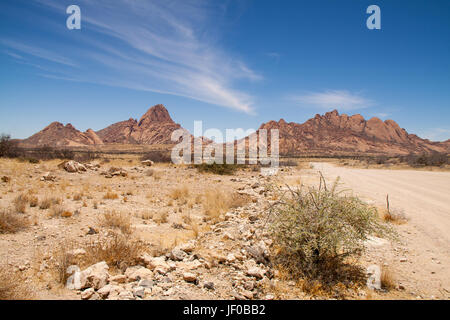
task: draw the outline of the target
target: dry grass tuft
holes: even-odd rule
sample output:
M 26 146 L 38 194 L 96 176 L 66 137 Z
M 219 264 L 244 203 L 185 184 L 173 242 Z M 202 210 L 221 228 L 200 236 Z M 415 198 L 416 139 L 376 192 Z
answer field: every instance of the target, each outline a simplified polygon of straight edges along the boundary
M 114 229 L 118 229 L 124 234 L 131 234 L 133 231 L 130 215 L 121 212 L 111 211 L 112 212 L 107 212 L 102 215 L 100 219 L 100 225 L 101 225 L 108 228 Z
M 49 217 L 54 218 L 61 218 L 59 217 L 67 218 L 72 216 L 72 214 L 70 211 L 66 210 L 64 206 L 60 205 L 56 205 L 52 206 L 49 212 Z
M 14 207 L 17 212 L 20 213 L 25 213 L 26 211 L 27 205 L 29 204 L 30 198 L 28 195 L 24 194 L 19 194 L 13 201 Z
M 154 216 L 154 213 L 149 211 L 145 211 L 147 212 L 144 212 L 140 214 L 140 218 L 144 220 L 152 220 Z
M 219 221 L 221 215 L 227 211 L 230 207 L 230 197 L 226 194 L 220 191 L 216 190 L 208 190 L 204 195 L 203 201 L 203 205 L 204 211 L 208 219 L 214 222 Z
M 39 203 L 39 199 L 35 196 L 31 196 L 30 195 L 29 200 L 30 207 L 37 207 Z
M 33 294 L 29 287 L 24 284 L 24 279 L 19 273 L 8 270 L 8 265 L 3 265 L 5 266 L 0 266 L 0 300 L 29 300 L 33 299 Z
M 388 268 L 387 267 L 383 267 L 381 271 L 381 284 L 382 288 L 386 290 L 390 290 L 395 288 L 395 282 L 392 271 Z
M 380 217 L 382 221 L 393 224 L 399 225 L 403 224 L 407 222 L 407 220 L 402 214 L 394 213 L 393 213 L 389 211 L 384 208 L 380 208 L 382 209 L 378 209 L 378 212 Z
M 140 256 L 145 252 L 145 246 L 140 241 L 129 239 L 128 237 L 121 234 L 114 233 L 113 235 L 99 242 L 92 242 L 85 248 L 86 254 L 83 261 L 89 265 L 102 261 L 105 261 L 109 266 L 124 271 L 127 267 L 132 266 L 137 264 Z
M 65 286 L 68 277 L 67 272 L 67 268 L 70 266 L 78 263 L 75 258 L 71 252 L 74 248 L 73 243 L 66 242 L 62 243 L 53 250 L 52 255 L 55 262 L 54 265 L 58 282 Z
M 109 191 L 104 195 L 103 199 L 112 200 L 118 199 L 118 194 L 110 191 Z
M 185 200 L 189 195 L 189 189 L 185 184 L 184 186 L 175 188 L 171 191 L 170 196 L 173 200 Z
M 73 200 L 76 201 L 81 201 L 83 197 L 83 193 L 77 193 L 73 196 Z
M 0 210 L 0 234 L 11 233 L 15 233 L 21 230 L 26 229 L 29 225 L 29 221 L 25 218 L 12 211 L 11 209 L 4 209 Z
M 39 208 L 42 210 L 48 209 L 53 205 L 60 205 L 62 202 L 62 200 L 57 198 L 51 197 L 47 197 L 40 201 Z
M 160 211 L 153 220 L 159 225 L 163 223 L 167 223 L 168 222 L 168 218 L 169 214 L 168 211 L 162 210 L 164 211 Z

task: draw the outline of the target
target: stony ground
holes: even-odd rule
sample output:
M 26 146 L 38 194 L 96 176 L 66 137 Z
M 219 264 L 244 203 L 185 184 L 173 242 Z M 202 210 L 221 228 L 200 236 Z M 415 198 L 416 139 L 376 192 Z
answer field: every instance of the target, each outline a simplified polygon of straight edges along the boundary
M 0 234 L 1 269 L 19 273 L 24 285 L 33 292 L 32 298 L 43 299 L 318 299 L 342 298 L 353 299 L 410 299 L 449 298 L 448 288 L 432 293 L 426 290 L 426 279 L 420 284 L 411 282 L 401 274 L 392 273 L 394 286 L 389 290 L 374 291 L 362 286 L 329 293 L 307 290 L 301 281 L 293 281 L 285 277 L 282 272 L 270 267 L 269 260 L 272 242 L 268 235 L 266 208 L 277 199 L 272 190 L 277 187 L 307 185 L 317 185 L 318 171 L 308 166 L 286 167 L 273 176 L 267 176 L 251 169 L 237 171 L 234 175 L 226 176 L 198 173 L 195 168 L 162 164 L 147 167 L 134 159 L 103 161 L 93 161 L 86 171 L 71 173 L 57 166 L 62 161 L 48 161 L 35 164 L 2 159 L 0 163 L 0 176 L 8 177 L 0 184 L 0 208 L 18 209 L 17 197 L 22 194 L 28 195 L 28 200 L 21 215 L 29 219 L 30 227 L 13 234 Z M 82 256 L 89 255 L 89 246 L 108 242 L 115 233 L 125 234 L 126 240 L 138 243 L 146 250 L 133 265 L 108 265 L 99 260 L 86 265 Z M 392 243 L 375 238 L 371 241 L 361 263 L 365 267 L 375 263 L 385 269 L 400 270 L 391 256 L 408 258 L 408 243 Z M 69 277 L 68 286 L 59 282 L 60 270 L 67 269 L 60 257 L 62 253 L 80 261 L 63 278 Z M 105 224 L 105 213 L 109 217 L 122 217 L 118 225 Z M 49 199 L 55 202 L 48 208 L 41 204 Z M 395 226 L 402 234 L 404 226 Z

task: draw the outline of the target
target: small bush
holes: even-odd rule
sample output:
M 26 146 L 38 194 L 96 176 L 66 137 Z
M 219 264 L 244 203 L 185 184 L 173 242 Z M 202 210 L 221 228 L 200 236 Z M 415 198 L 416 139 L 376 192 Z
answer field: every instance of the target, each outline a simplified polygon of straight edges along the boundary
M 18 154 L 17 148 L 17 144 L 11 140 L 9 135 L 1 134 L 0 137 L 0 157 L 16 157 Z
M 114 234 L 103 241 L 90 243 L 85 249 L 86 253 L 84 262 L 90 265 L 104 260 L 109 266 L 124 271 L 127 267 L 137 265 L 139 258 L 145 251 L 144 245 L 140 242 L 133 240 L 131 240 L 127 237 L 123 235 L 114 233 Z
M 413 167 L 438 166 L 442 166 L 450 164 L 450 158 L 448 154 L 442 153 L 435 153 L 427 154 L 423 154 L 410 154 L 406 156 L 401 157 L 400 160 L 404 162 Z
M 119 212 L 113 211 L 109 212 L 107 212 L 102 215 L 100 222 L 101 225 L 112 229 L 118 229 L 124 234 L 131 234 L 133 230 L 132 228 L 131 217 L 127 214 Z
M 214 162 L 213 164 L 209 164 L 203 163 L 199 165 L 195 165 L 195 166 L 200 173 L 211 173 L 219 175 L 233 175 L 237 169 L 239 165 L 229 164 L 218 164 Z
M 276 249 L 274 253 L 274 262 L 285 269 L 290 271 L 291 275 L 317 280 L 327 284 L 335 283 L 342 280 L 358 280 L 363 276 L 360 267 L 348 263 L 350 258 L 355 259 L 359 258 L 364 249 L 364 242 L 370 235 L 383 236 L 394 236 L 393 230 L 379 221 L 376 209 L 367 205 L 354 196 L 342 196 L 336 192 L 337 180 L 331 190 L 327 189 L 325 181 L 321 180 L 320 188 L 312 188 L 305 192 L 301 190 L 291 190 L 289 197 L 284 197 L 271 208 L 271 231 Z
M 1 209 L 0 212 L 0 234 L 11 233 L 15 233 L 21 230 L 26 229 L 29 225 L 29 221 L 21 215 L 18 214 L 14 212 L 10 209 Z

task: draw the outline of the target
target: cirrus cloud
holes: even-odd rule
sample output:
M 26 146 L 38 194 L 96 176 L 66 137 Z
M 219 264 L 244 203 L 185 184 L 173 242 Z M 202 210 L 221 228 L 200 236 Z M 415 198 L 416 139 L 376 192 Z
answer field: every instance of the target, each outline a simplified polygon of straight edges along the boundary
M 336 109 L 344 111 L 355 110 L 370 107 L 375 103 L 372 100 L 368 99 L 357 93 L 352 93 L 348 91 L 344 90 L 327 90 L 329 91 L 317 92 L 312 92 L 300 95 L 292 95 L 288 96 L 289 100 L 301 106 L 306 107 L 318 107 L 322 109 Z

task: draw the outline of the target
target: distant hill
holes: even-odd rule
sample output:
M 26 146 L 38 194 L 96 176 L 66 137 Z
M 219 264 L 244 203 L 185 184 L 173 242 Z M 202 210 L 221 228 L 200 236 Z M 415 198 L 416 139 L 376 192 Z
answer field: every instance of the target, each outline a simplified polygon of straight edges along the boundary
M 322 115 L 318 114 L 314 117 L 301 124 L 284 120 L 272 121 L 262 124 L 259 129 L 278 129 L 280 140 L 280 154 L 298 155 L 303 154 L 344 154 L 348 153 L 357 154 L 389 154 L 426 153 L 439 152 L 446 153 L 450 152 L 450 139 L 444 142 L 433 142 L 409 133 L 392 120 L 383 121 L 376 117 L 366 120 L 359 114 L 348 116 L 335 110 Z M 171 138 L 172 132 L 183 127 L 173 121 L 164 105 L 159 104 L 150 108 L 139 120 L 131 119 L 115 123 L 103 129 L 96 132 L 90 129 L 85 132 L 78 131 L 70 124 L 64 125 L 58 122 L 53 123 L 27 139 L 21 141 L 21 145 L 34 147 L 47 145 L 57 147 L 93 146 L 107 144 L 162 145 L 173 145 Z M 207 139 L 204 143 L 211 143 Z

